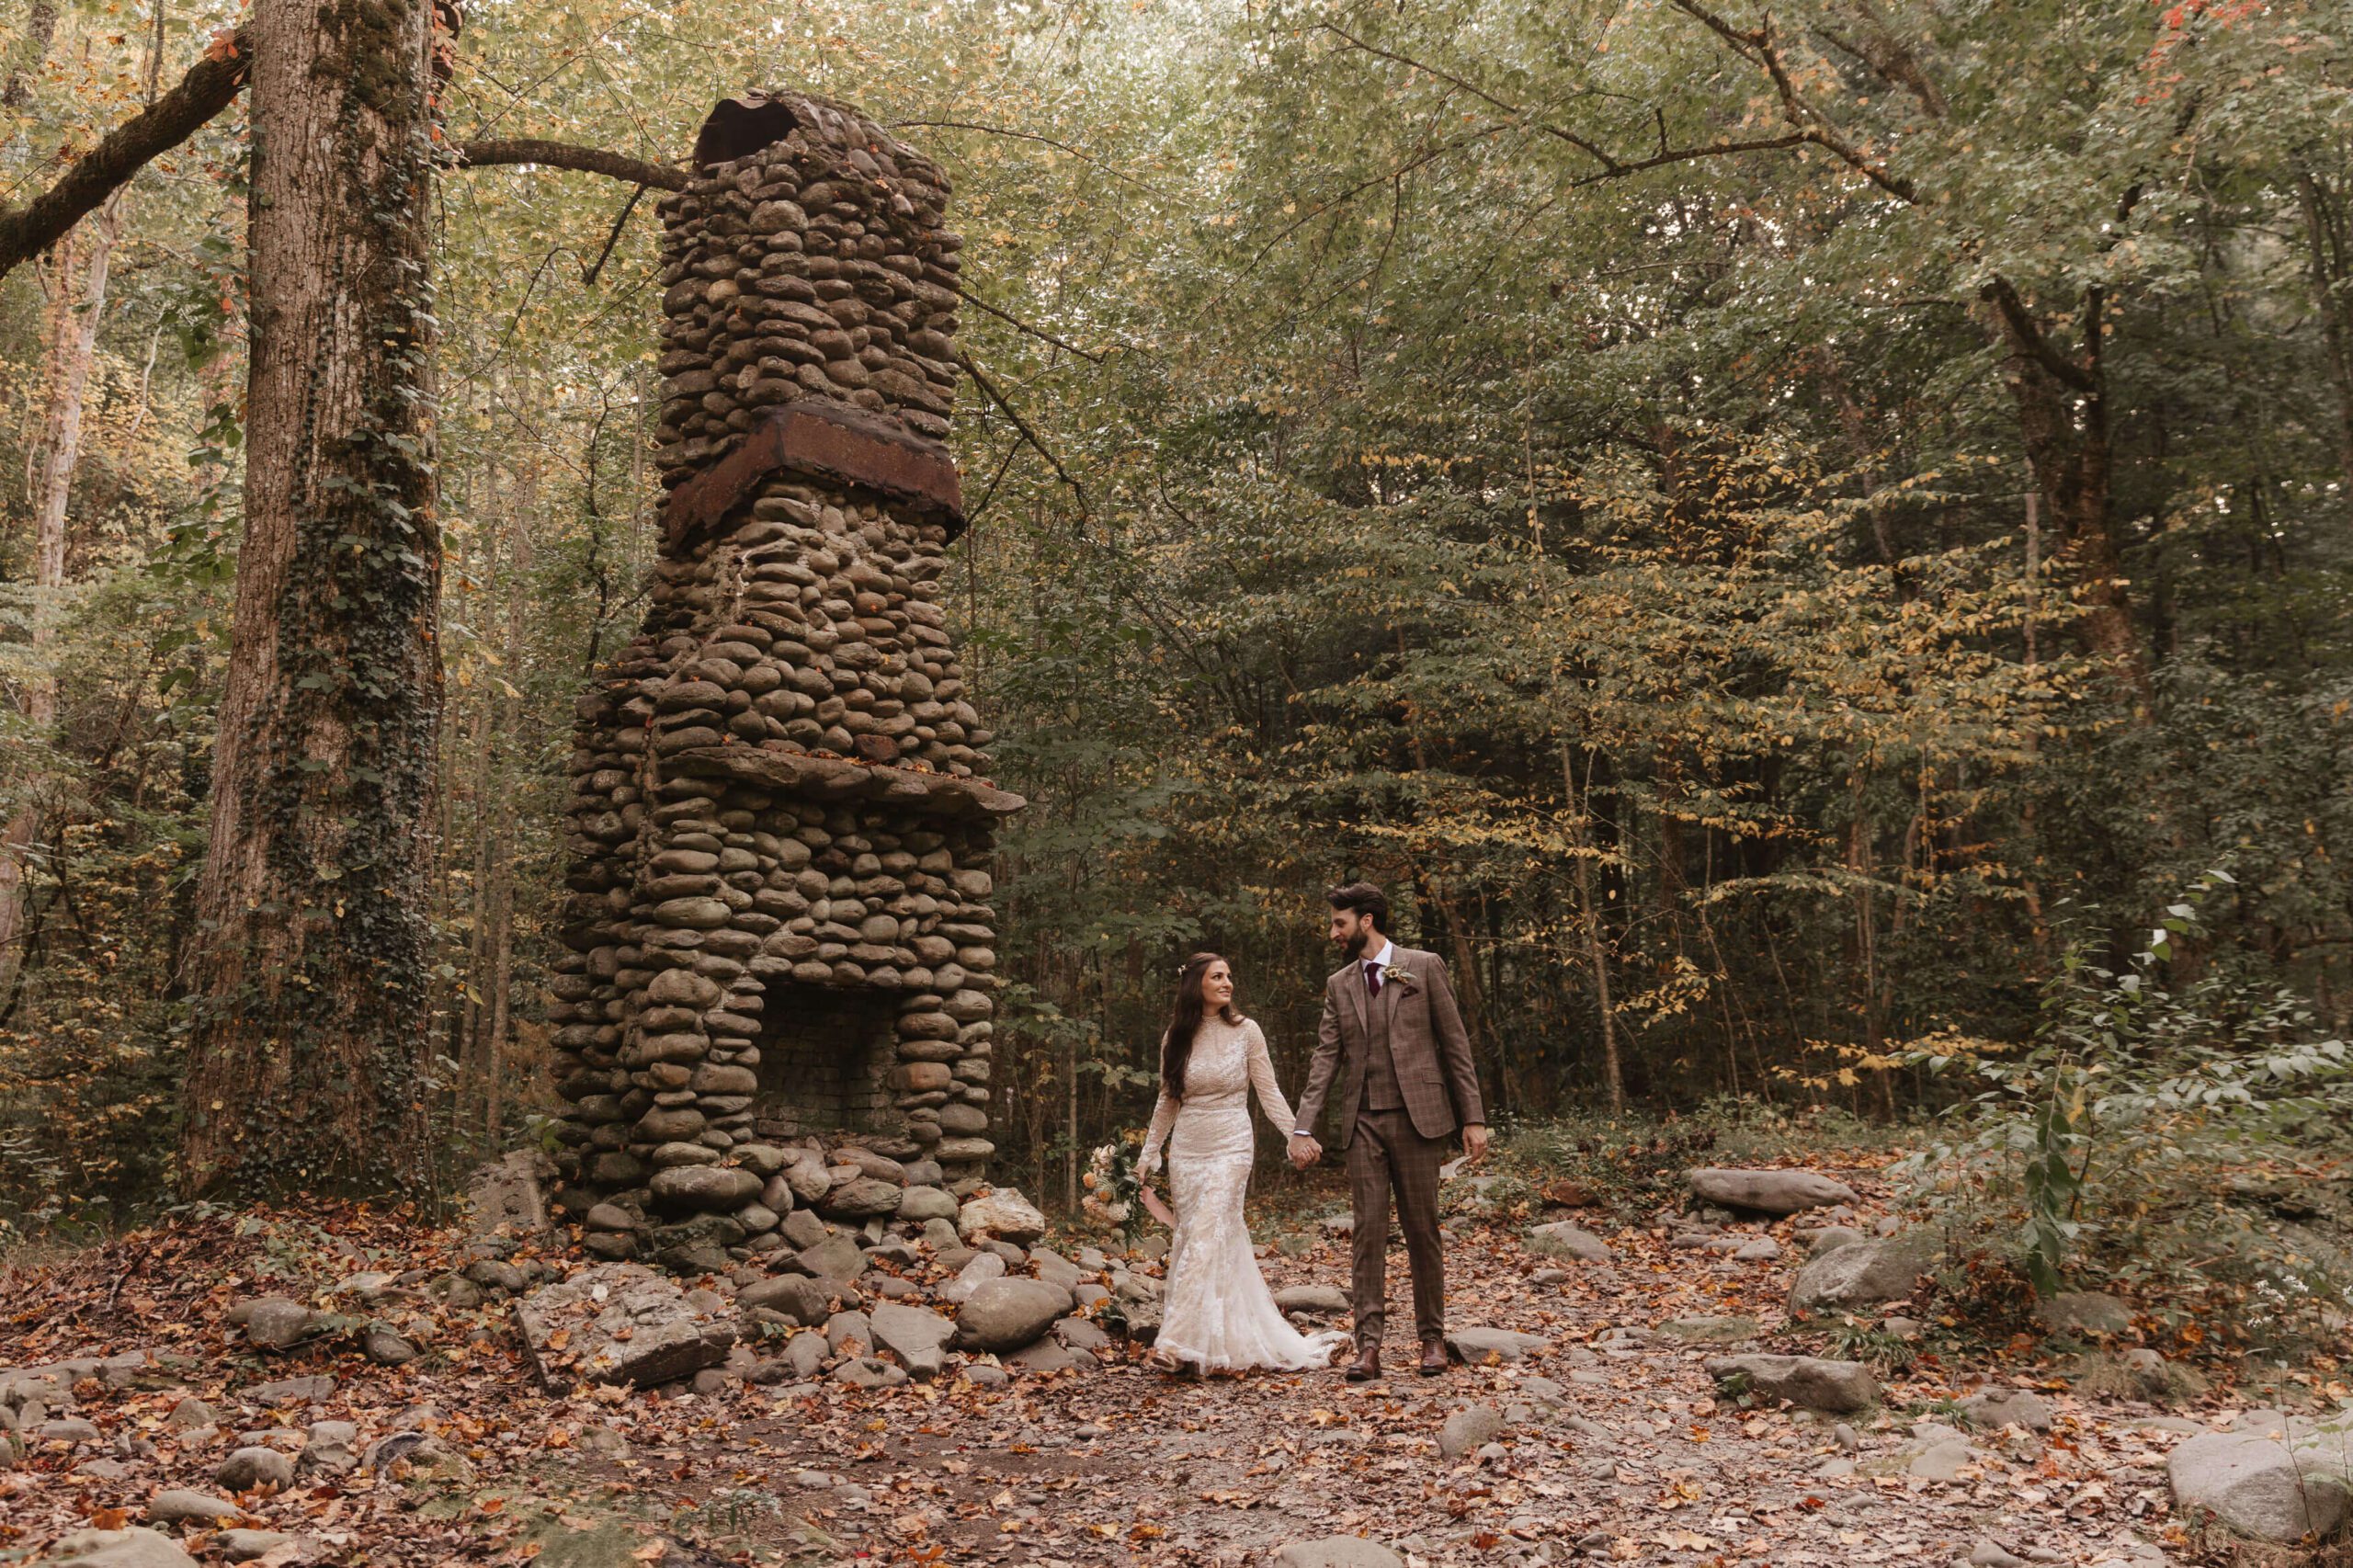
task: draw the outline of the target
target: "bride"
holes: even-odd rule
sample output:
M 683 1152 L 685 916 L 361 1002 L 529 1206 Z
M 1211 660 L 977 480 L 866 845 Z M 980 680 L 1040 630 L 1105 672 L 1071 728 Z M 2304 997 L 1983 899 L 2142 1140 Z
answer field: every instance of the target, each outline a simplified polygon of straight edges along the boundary
M 1162 1044 L 1161 1092 L 1137 1169 L 1147 1177 L 1159 1169 L 1165 1144 L 1176 1215 L 1156 1358 L 1180 1370 L 1299 1369 L 1325 1366 L 1346 1336 L 1336 1333 L 1300 1335 L 1278 1309 L 1257 1267 L 1243 1210 L 1256 1151 L 1246 1096 L 1255 1086 L 1263 1113 L 1286 1137 L 1293 1131 L 1291 1109 L 1279 1088 L 1263 1033 L 1233 1007 L 1234 983 L 1229 963 L 1216 953 L 1195 953 L 1181 969 L 1173 1015 Z M 1159 1207 L 1147 1187 L 1147 1206 Z

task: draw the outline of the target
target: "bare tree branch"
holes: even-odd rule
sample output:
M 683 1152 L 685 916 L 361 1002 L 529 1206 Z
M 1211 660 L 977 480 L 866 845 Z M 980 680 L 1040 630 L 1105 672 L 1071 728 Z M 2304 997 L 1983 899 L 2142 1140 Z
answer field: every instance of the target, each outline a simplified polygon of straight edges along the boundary
M 252 56 L 244 29 L 216 36 L 203 55 L 173 89 L 101 139 L 90 152 L 75 161 L 50 188 L 18 208 L 0 210 L 0 277 L 45 250 L 99 206 L 150 160 L 181 143 L 233 100 L 244 83 Z
M 979 298 L 959 286 L 953 290 L 965 301 L 1011 325 L 1025 335 L 1063 349 L 1092 363 L 1101 364 L 1106 357 L 1100 353 L 1087 351 L 1043 329 L 1037 327 Z
M 1044 458 L 1062 483 L 1074 493 L 1083 514 L 1092 512 L 1085 490 L 995 384 L 969 356 L 959 350 L 955 353 L 956 362 L 972 378 L 976 385 L 1005 413 L 1025 441 Z
M 1981 287 L 1980 296 L 1995 308 L 2012 345 L 2062 384 L 2076 392 L 2089 394 L 2099 391 L 2095 375 L 2063 354 L 2052 344 L 2009 280 L 1996 274 Z M 2097 295 L 2095 290 L 2092 309 L 2096 319 Z
M 603 175 L 627 183 L 674 191 L 686 190 L 689 176 L 677 166 L 651 163 L 611 151 L 534 139 L 495 139 L 458 144 L 449 166 L 456 169 L 529 165 Z

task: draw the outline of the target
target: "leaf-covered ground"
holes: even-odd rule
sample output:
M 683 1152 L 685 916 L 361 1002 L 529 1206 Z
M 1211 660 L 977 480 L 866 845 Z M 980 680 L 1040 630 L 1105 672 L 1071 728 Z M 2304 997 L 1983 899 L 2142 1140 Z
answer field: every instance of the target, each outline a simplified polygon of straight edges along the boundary
M 965 1379 L 795 1400 L 742 1382 L 705 1395 L 597 1390 L 551 1396 L 532 1383 L 501 1302 L 455 1309 L 427 1295 L 387 1316 L 427 1354 L 399 1369 L 373 1365 L 347 1340 L 269 1358 L 247 1349 L 223 1315 L 243 1296 L 289 1293 L 331 1308 L 342 1279 L 365 1272 L 449 1271 L 467 1261 L 465 1233 L 360 1210 L 178 1221 L 6 1279 L 0 1367 L 142 1349 L 189 1359 L 123 1388 L 89 1379 L 51 1419 L 86 1420 L 96 1432 L 28 1430 L 28 1456 L 0 1478 L 0 1561 L 38 1550 L 73 1528 L 141 1522 L 159 1488 L 220 1493 L 213 1471 L 239 1438 L 294 1452 L 314 1420 L 349 1420 L 362 1447 L 401 1429 L 433 1440 L 380 1472 L 306 1473 L 283 1493 L 240 1494 L 249 1528 L 290 1533 L 263 1562 L 809 1562 L 1234 1563 L 1264 1562 L 1281 1544 L 1336 1535 L 1366 1537 L 1428 1564 L 1589 1560 L 1665 1564 L 1954 1562 L 1991 1540 L 2028 1560 L 2075 1562 L 2187 1561 L 2185 1535 L 2169 1518 L 2163 1458 L 2176 1437 L 2147 1406 L 2086 1403 L 2043 1381 L 2055 1429 L 1971 1433 L 1972 1455 L 1949 1481 L 1908 1475 L 1910 1428 L 1991 1381 L 2038 1387 L 2040 1346 L 2019 1341 L 1997 1362 L 1947 1366 L 1929 1357 L 1886 1386 L 1886 1413 L 1846 1429 L 1790 1413 L 1741 1408 L 1714 1391 L 1700 1363 L 1722 1347 L 1689 1344 L 1658 1325 L 1701 1316 L 1750 1316 L 1764 1335 L 1747 1348 L 1820 1348 L 1785 1337 L 1780 1302 L 1801 1251 L 1781 1222 L 1782 1258 L 1751 1263 L 1667 1246 L 1671 1226 L 1586 1221 L 1617 1249 L 1614 1265 L 1556 1265 L 1522 1250 L 1523 1222 L 1451 1221 L 1453 1320 L 1537 1334 L 1547 1345 L 1523 1360 L 1350 1386 L 1335 1372 L 1176 1381 L 1125 1346 L 1099 1366 L 978 1388 Z M 1347 1242 L 1302 1221 L 1272 1225 L 1266 1266 L 1274 1283 L 1346 1284 Z M 1483 1403 L 1506 1418 L 1499 1450 L 1442 1458 L 1438 1437 L 1450 1414 Z M 191 1393 L 218 1413 L 211 1428 L 180 1431 L 171 1414 Z M 312 1373 L 335 1380 L 324 1398 L 253 1390 Z M 200 1531 L 183 1540 L 201 1558 L 223 1544 Z

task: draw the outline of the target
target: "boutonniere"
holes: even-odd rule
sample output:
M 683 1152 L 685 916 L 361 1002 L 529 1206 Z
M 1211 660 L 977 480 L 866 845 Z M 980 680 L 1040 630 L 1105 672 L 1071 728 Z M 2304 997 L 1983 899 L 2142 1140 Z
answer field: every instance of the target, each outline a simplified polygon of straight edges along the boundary
M 1397 985 L 1406 994 L 1410 994 L 1418 983 L 1414 974 L 1400 964 L 1379 965 L 1381 981 L 1383 986 Z

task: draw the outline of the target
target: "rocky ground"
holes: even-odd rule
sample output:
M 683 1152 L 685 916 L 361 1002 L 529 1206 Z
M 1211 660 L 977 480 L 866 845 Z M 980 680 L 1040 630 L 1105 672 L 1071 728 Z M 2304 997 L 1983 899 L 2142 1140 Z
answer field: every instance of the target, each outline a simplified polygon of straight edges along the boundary
M 0 1410 L 18 1462 L 0 1474 L 0 1562 L 76 1554 L 91 1563 L 536 1562 L 583 1568 L 639 1562 L 1402 1563 L 2146 1563 L 2223 1560 L 2192 1501 L 2258 1527 L 2333 1526 L 2345 1500 L 2311 1457 L 2332 1439 L 2320 1414 L 2188 1406 L 2159 1358 L 2128 1359 L 2136 1320 L 2105 1297 L 2070 1302 L 2048 1335 L 1970 1366 L 1934 1352 L 1938 1326 L 1904 1315 L 1920 1279 L 1907 1237 L 1887 1240 L 1868 1173 L 1845 1172 L 1788 1218 L 1720 1207 L 1779 1197 L 1708 1187 L 1683 1211 L 1610 1219 L 1597 1209 L 1480 1214 L 1470 1182 L 1449 1230 L 1459 1364 L 1447 1376 L 1352 1386 L 1333 1373 L 1176 1381 L 1143 1361 L 1157 1264 L 1034 1233 L 1008 1201 L 990 1225 L 835 1228 L 806 1272 L 685 1282 L 537 1244 L 358 1211 L 188 1220 L 5 1281 Z M 1331 1320 L 1347 1268 L 1338 1190 L 1279 1179 L 1290 1211 L 1265 1223 L 1267 1272 L 1304 1320 Z M 2082 1396 L 2052 1374 L 2078 1344 L 2176 1406 Z M 1839 1344 L 1908 1354 L 1912 1369 L 1886 1378 L 1832 1354 Z M 1815 1316 L 1792 1326 L 1792 1286 Z

